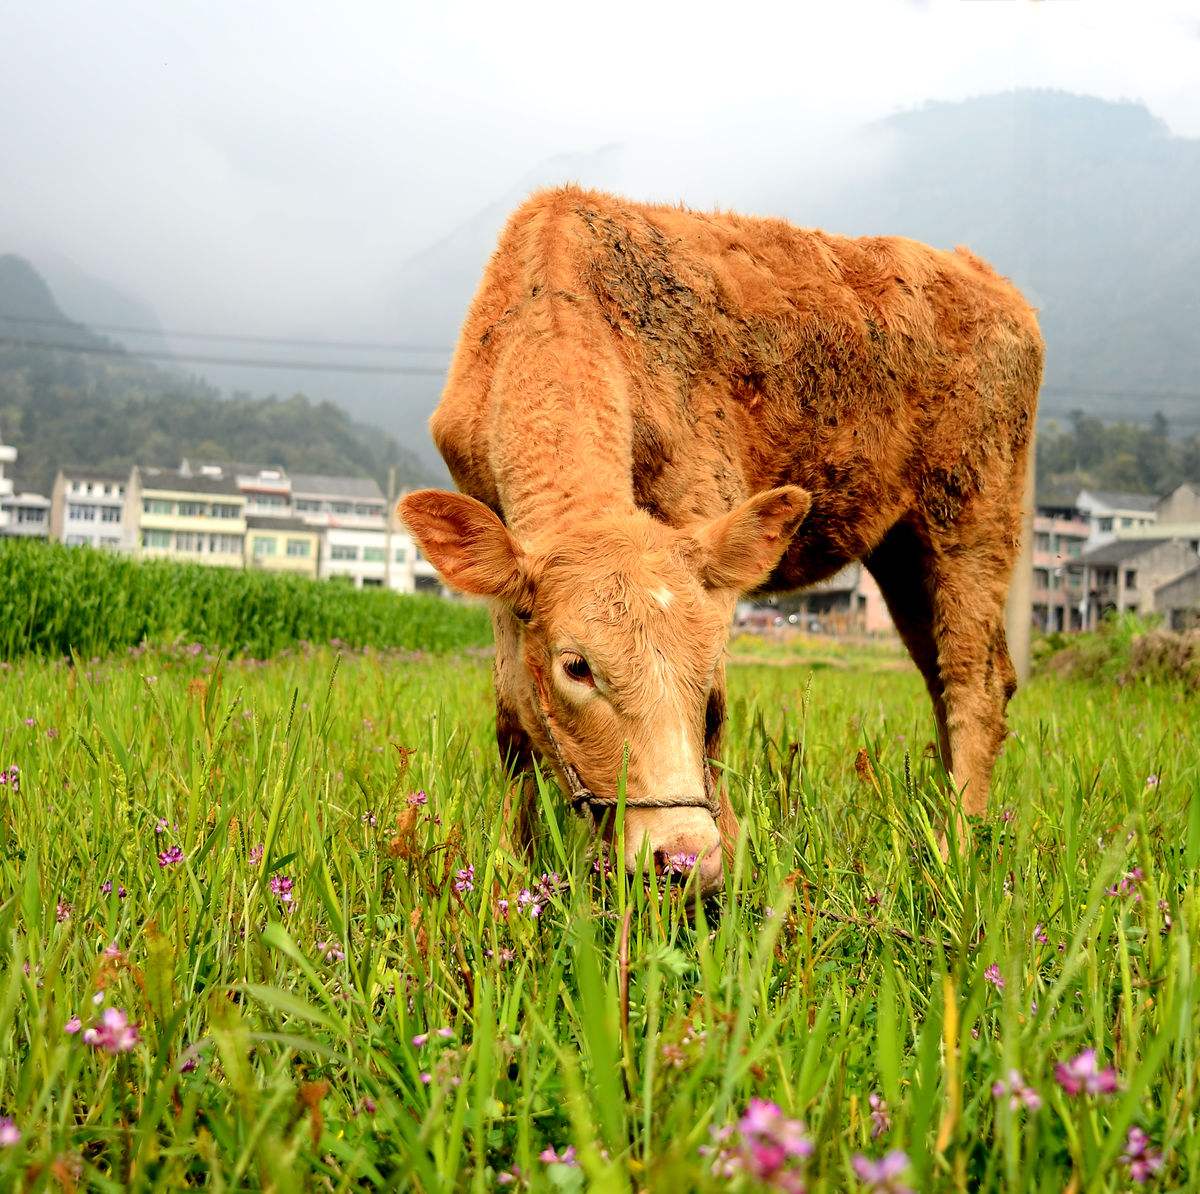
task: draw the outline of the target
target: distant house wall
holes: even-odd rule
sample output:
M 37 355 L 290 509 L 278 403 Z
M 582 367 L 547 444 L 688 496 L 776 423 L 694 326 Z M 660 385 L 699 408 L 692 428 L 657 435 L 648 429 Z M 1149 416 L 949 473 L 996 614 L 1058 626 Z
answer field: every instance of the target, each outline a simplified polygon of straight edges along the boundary
M 1157 522 L 1167 524 L 1177 524 L 1200 523 L 1200 488 L 1188 482 L 1184 482 L 1169 494 L 1162 498 L 1157 507 Z
M 1190 571 L 1157 589 L 1154 598 L 1155 609 L 1162 617 L 1167 628 L 1178 631 L 1200 628 L 1200 564 Z

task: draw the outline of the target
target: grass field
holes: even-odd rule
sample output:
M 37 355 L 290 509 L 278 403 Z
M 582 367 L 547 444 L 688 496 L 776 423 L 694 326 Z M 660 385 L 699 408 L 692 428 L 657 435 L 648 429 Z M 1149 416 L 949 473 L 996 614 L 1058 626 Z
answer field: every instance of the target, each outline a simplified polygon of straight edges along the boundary
M 380 1189 L 813 1190 L 1119 1190 L 1143 1176 L 1161 1190 L 1200 1185 L 1200 1010 L 1197 1006 L 1200 767 L 1195 744 L 1197 700 L 1171 688 L 1039 679 L 1020 693 L 989 816 L 968 852 L 942 865 L 929 822 L 937 801 L 927 705 L 916 675 L 884 659 L 839 667 L 749 664 L 732 668 L 727 774 L 745 834 L 719 915 L 689 914 L 678 895 L 607 873 L 580 824 L 546 790 L 544 831 L 533 861 L 513 859 L 499 843 L 502 782 L 493 757 L 487 661 L 300 650 L 263 664 L 157 652 L 85 666 L 25 659 L 0 671 L 0 942 L 0 1189 Z

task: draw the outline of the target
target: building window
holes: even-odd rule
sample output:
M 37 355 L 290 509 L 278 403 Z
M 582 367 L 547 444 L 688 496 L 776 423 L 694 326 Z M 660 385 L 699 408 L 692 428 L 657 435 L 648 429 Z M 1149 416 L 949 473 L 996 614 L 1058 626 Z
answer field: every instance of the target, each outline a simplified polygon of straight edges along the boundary
M 1033 570 L 1034 584 L 1035 588 L 1042 590 L 1048 589 L 1049 583 L 1049 574 L 1047 568 L 1036 568 Z
M 1047 553 L 1051 551 L 1051 536 L 1047 533 L 1040 532 L 1035 534 L 1035 550 L 1040 552 Z
M 175 508 L 173 502 L 167 500 L 154 498 L 147 498 L 143 500 L 143 509 L 144 513 L 152 515 L 173 515 Z
M 45 520 L 45 509 L 38 507 L 17 507 L 16 512 L 16 520 L 18 524 L 24 524 L 28 525 L 37 524 L 42 524 Z
M 235 519 L 241 516 L 241 508 L 238 504 L 224 503 L 219 503 L 213 502 L 211 509 L 212 517 L 224 519 Z
M 95 521 L 97 508 L 93 505 L 77 504 L 73 503 L 68 506 L 68 518 L 74 521 Z
M 160 530 L 147 529 L 142 531 L 142 544 L 143 548 L 164 549 L 169 549 L 171 545 L 171 532 Z
M 289 538 L 287 541 L 286 549 L 288 557 L 309 557 L 311 553 L 311 541 L 304 539 Z
M 1135 569 L 1126 569 L 1124 577 L 1124 587 L 1128 590 L 1135 590 L 1137 586 L 1137 574 Z
M 1123 528 L 1131 528 L 1134 524 L 1134 520 L 1129 517 L 1121 517 L 1120 522 L 1120 526 Z
M 383 511 L 382 507 L 377 504 L 358 503 L 355 507 L 355 513 L 360 516 L 369 517 L 375 517 L 382 516 Z
M 122 515 L 122 507 L 106 506 L 101 508 L 101 521 L 107 523 L 120 523 Z
M 178 505 L 178 512 L 180 517 L 204 517 L 208 515 L 208 507 L 207 503 L 203 503 L 186 501 L 181 501 Z
M 340 544 L 331 545 L 330 558 L 334 560 L 349 561 L 356 561 L 358 558 L 358 549 L 356 546 Z
M 1098 530 L 1102 533 L 1107 533 L 1113 531 L 1113 518 L 1108 517 L 1098 519 Z
M 104 537 L 99 540 L 99 546 L 104 549 L 109 550 L 117 550 L 120 546 L 121 542 L 119 538 L 108 537 Z
M 80 547 L 89 545 L 89 539 L 85 536 L 72 534 L 65 537 L 65 541 L 66 545 L 72 547 Z
M 255 508 L 276 510 L 285 509 L 288 505 L 287 499 L 281 495 L 258 493 L 252 493 L 247 496 L 247 503 Z
M 353 514 L 354 510 L 353 504 L 344 502 L 332 502 L 331 507 L 333 513 L 342 515 Z
M 262 536 L 253 536 L 251 540 L 252 544 L 252 549 L 254 557 L 272 556 L 276 554 L 277 544 L 274 537 Z
M 209 534 L 209 549 L 212 554 L 241 555 L 243 548 L 243 540 L 241 536 L 224 534 Z
M 363 559 L 367 562 L 384 562 L 386 557 L 384 548 L 380 547 L 365 547 L 363 550 Z
M 398 563 L 404 563 L 406 560 L 407 552 L 405 547 L 401 546 L 396 548 L 394 551 L 394 560 Z
M 200 533 L 192 532 L 177 532 L 175 538 L 175 545 L 177 552 L 200 553 L 204 552 L 206 544 L 206 536 Z
M 1082 553 L 1083 547 L 1083 542 L 1078 539 L 1072 538 L 1067 540 L 1066 553 L 1068 557 L 1075 558 L 1079 557 Z
M 318 512 L 321 510 L 321 502 L 307 499 L 296 499 L 294 503 L 295 509 L 299 512 L 303 512 L 307 513 Z

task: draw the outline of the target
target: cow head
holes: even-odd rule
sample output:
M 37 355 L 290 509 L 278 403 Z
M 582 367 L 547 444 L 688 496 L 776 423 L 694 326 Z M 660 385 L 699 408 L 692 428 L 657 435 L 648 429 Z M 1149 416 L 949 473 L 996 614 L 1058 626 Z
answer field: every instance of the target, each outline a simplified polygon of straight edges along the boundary
M 492 510 L 468 496 L 435 490 L 417 491 L 401 501 L 401 514 L 429 558 L 450 585 L 496 602 L 497 625 L 512 624 L 511 643 L 504 644 L 504 702 L 517 712 L 523 729 L 575 799 L 609 826 L 602 814 L 615 800 L 626 752 L 625 863 L 634 870 L 644 849 L 661 869 L 677 872 L 697 869 L 700 889 L 707 893 L 722 885 L 718 798 L 705 751 L 724 715 L 721 673 L 729 623 L 737 596 L 765 581 L 810 506 L 808 493 L 788 485 L 762 493 L 717 519 L 678 531 L 642 513 L 593 518 L 529 542 L 518 542 Z

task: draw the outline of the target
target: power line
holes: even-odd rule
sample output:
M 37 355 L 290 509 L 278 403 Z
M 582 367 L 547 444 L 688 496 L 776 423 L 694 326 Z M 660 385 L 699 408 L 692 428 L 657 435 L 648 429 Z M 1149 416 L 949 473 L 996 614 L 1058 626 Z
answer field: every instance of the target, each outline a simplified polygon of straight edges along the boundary
M 453 351 L 449 347 L 392 342 L 333 340 L 256 336 L 237 333 L 218 333 L 146 328 L 115 324 L 85 323 L 70 320 L 10 315 L 0 312 L 0 322 L 66 328 L 83 331 L 101 331 L 179 339 L 191 339 L 221 342 L 233 342 L 283 346 L 404 352 L 408 353 L 449 355 Z
M 240 366 L 254 368 L 388 375 L 445 377 L 446 367 L 378 365 L 363 363 L 272 359 L 268 358 L 230 357 L 202 354 L 178 354 L 166 351 L 136 350 L 51 342 L 0 336 L 0 345 L 127 359 L 138 359 L 186 362 L 215 365 Z

